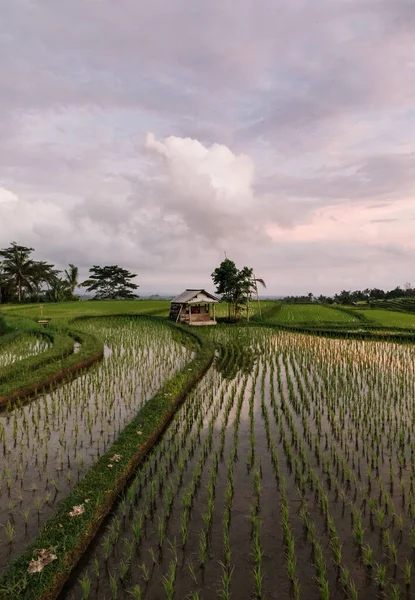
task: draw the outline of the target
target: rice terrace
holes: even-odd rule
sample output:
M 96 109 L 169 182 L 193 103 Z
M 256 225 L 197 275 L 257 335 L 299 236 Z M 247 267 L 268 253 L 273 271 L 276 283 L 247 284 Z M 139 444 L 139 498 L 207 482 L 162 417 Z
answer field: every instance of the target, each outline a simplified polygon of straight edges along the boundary
M 0 598 L 71 600 L 257 598 L 311 599 L 412 597 L 415 580 L 415 441 L 413 437 L 415 380 L 415 314 L 388 307 L 272 301 L 252 302 L 250 319 L 229 320 L 225 302 L 216 305 L 218 324 L 203 328 L 177 324 L 168 317 L 170 304 L 167 300 L 126 300 L 49 303 L 42 306 L 43 327 L 37 304 L 2 304 L 0 348 L 0 445 L 1 449 L 0 512 Z

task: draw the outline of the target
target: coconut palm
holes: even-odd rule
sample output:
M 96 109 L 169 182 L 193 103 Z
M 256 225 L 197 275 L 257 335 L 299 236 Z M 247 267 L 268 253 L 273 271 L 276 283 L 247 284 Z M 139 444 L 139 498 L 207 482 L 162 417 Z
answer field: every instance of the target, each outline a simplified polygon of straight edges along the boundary
M 255 278 L 255 277 L 254 273 L 251 282 L 252 286 L 252 290 L 255 292 L 258 304 L 258 306 L 259 316 L 262 317 L 261 309 L 258 290 L 258 282 L 263 288 L 267 288 L 266 287 L 265 281 L 261 278 Z
M 74 293 L 76 288 L 78 284 L 79 268 L 72 264 L 69 264 L 69 269 L 65 271 L 66 280 L 67 286 L 71 294 L 71 296 L 74 296 Z
M 19 303 L 22 299 L 25 291 L 31 293 L 34 289 L 35 261 L 29 258 L 34 249 L 18 245 L 16 242 L 13 242 L 10 247 L 0 250 L 0 257 L 3 259 L 2 264 L 2 272 L 1 277 L 3 285 L 11 286 L 17 296 Z
M 43 261 L 36 261 L 31 258 L 31 254 L 35 249 L 18 245 L 16 242 L 12 242 L 11 246 L 0 251 L 0 258 L 2 258 L 0 277 L 0 284 L 2 288 L 6 288 L 21 302 L 26 294 L 40 294 L 41 290 L 44 285 L 50 286 L 60 271 L 55 270 L 53 265 Z

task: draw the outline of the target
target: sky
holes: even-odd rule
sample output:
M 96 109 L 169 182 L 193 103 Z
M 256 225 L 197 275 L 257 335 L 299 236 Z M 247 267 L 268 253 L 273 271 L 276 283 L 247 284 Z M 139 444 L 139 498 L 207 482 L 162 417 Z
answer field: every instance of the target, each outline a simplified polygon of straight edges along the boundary
M 185 287 L 214 289 L 210 275 L 227 254 L 240 267 L 247 265 L 266 281 L 268 294 L 334 293 L 341 290 L 371 287 L 392 288 L 415 280 L 415 1 L 409 0 L 228 0 L 218 3 L 189 0 L 117 0 L 0 0 L 0 249 L 14 241 L 35 248 L 35 257 L 65 268 L 69 262 L 78 265 L 83 279 L 92 265 L 119 264 L 137 274 L 140 294 L 181 292 Z

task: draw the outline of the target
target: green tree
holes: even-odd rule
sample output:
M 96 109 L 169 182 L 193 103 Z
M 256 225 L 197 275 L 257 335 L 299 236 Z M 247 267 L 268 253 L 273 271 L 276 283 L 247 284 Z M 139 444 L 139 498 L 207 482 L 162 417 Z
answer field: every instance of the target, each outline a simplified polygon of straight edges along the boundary
M 2 265 L 0 262 L 0 303 L 7 303 L 12 301 L 14 296 L 13 292 L 13 288 L 11 282 L 6 280 L 3 271 Z
M 248 303 L 253 290 L 255 281 L 253 275 L 253 269 L 245 266 L 239 271 L 234 262 L 227 258 L 214 271 L 211 276 L 213 281 L 216 286 L 216 293 L 221 295 L 222 299 L 226 301 L 228 305 L 228 318 L 239 318 L 241 314 L 243 306 Z
M 31 257 L 31 254 L 35 249 L 19 245 L 15 242 L 12 242 L 11 246 L 0 251 L 0 258 L 2 258 L 2 265 L 1 280 L 2 286 L 8 287 L 17 298 L 20 303 L 23 298 L 25 293 L 32 293 L 35 289 L 36 263 Z
M 136 298 L 137 296 L 134 292 L 139 286 L 129 281 L 137 276 L 136 275 L 116 265 L 105 266 L 103 267 L 95 265 L 89 270 L 90 274 L 88 279 L 81 284 L 82 287 L 86 287 L 88 292 L 95 292 L 95 299 L 115 299 Z
M 69 269 L 65 270 L 65 274 L 67 287 L 70 292 L 70 293 L 73 298 L 75 290 L 79 282 L 78 280 L 79 274 L 79 268 L 72 264 L 69 264 Z
M 261 278 L 256 278 L 254 274 L 253 275 L 251 281 L 251 293 L 255 293 L 258 305 L 259 316 L 262 317 L 262 315 L 259 297 L 258 286 L 258 282 L 262 287 L 266 288 L 266 284 L 264 280 Z M 249 316 L 249 308 L 248 310 L 248 318 Z
M 41 295 L 44 290 L 45 286 L 48 292 L 54 287 L 56 280 L 58 280 L 60 271 L 54 268 L 54 265 L 48 263 L 44 261 L 34 261 L 33 268 L 32 286 L 33 290 L 33 294 L 36 295 L 38 302 Z
M 28 296 L 35 296 L 39 297 L 44 286 L 50 287 L 53 283 L 59 272 L 53 268 L 55 266 L 44 261 L 36 261 L 30 256 L 35 249 L 19 245 L 13 241 L 10 247 L 0 250 L 0 257 L 2 261 L 0 264 L 0 282 L 2 302 L 6 296 L 8 302 L 15 299 L 20 302 Z
M 69 300 L 73 297 L 69 288 L 66 280 L 58 277 L 55 277 L 53 281 L 50 284 L 46 297 L 47 300 L 53 302 L 59 302 Z
M 231 318 L 231 306 L 233 305 L 234 293 L 238 275 L 238 270 L 234 262 L 227 257 L 214 271 L 211 275 L 213 281 L 216 286 L 216 293 L 220 295 L 222 299 L 228 304 L 228 318 Z

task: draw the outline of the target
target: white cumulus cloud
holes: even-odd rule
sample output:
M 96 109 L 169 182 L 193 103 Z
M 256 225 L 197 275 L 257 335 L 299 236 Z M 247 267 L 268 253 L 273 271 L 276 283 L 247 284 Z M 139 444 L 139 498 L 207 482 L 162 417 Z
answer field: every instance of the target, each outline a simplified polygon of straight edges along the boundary
M 161 141 L 157 141 L 153 133 L 147 133 L 145 147 L 158 158 L 156 175 L 153 180 L 153 185 L 160 185 L 160 201 L 167 214 L 175 214 L 191 229 L 200 235 L 215 239 L 230 235 L 242 227 L 252 228 L 252 218 L 259 200 L 254 193 L 255 166 L 253 160 L 247 154 L 234 154 L 226 145 L 216 143 L 207 148 L 199 140 L 170 136 Z

